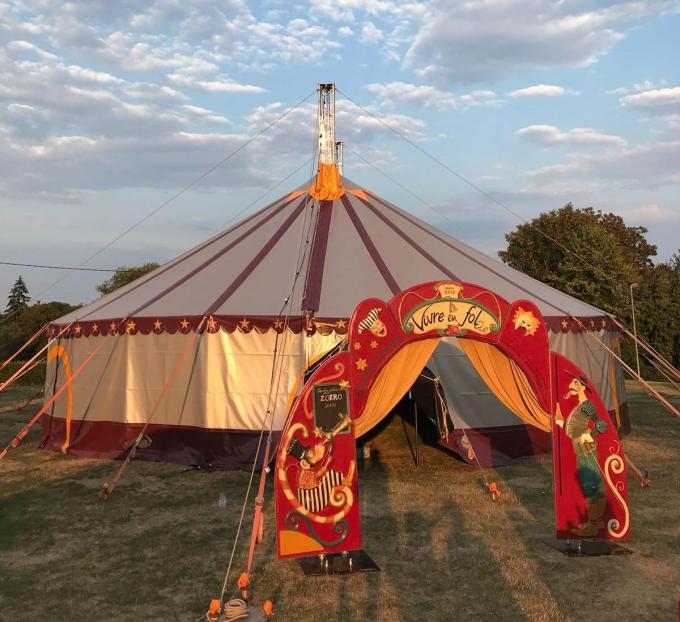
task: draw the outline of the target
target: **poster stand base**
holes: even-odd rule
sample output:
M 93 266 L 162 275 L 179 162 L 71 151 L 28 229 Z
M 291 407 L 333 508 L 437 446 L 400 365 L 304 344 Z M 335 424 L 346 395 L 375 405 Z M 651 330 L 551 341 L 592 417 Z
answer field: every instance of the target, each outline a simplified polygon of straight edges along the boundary
M 544 541 L 547 545 L 570 557 L 591 556 L 621 555 L 632 554 L 633 551 L 616 542 L 608 540 L 594 539 L 561 539 L 553 538 Z
M 336 553 L 299 558 L 298 562 L 305 576 L 346 574 L 361 572 L 379 572 L 380 569 L 371 557 L 362 550 L 340 553 Z

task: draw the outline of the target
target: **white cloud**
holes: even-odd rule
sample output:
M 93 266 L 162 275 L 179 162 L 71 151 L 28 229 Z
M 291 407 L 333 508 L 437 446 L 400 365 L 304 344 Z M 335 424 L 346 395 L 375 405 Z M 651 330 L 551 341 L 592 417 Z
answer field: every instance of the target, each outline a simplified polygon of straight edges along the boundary
M 650 113 L 665 114 L 680 114 L 680 86 L 669 88 L 664 88 L 649 90 L 634 94 L 627 95 L 621 98 L 620 102 L 623 107 L 633 108 L 646 111 Z
M 338 29 L 338 34 L 341 36 L 346 37 L 350 37 L 354 35 L 353 29 L 348 26 L 343 26 Z
M 634 83 L 628 86 L 620 87 L 606 91 L 607 94 L 614 95 L 623 95 L 629 93 L 655 89 L 666 85 L 667 81 L 664 79 L 655 81 L 649 80 L 644 80 L 641 82 Z
M 406 55 L 406 65 L 416 70 L 419 74 L 443 83 L 477 82 L 504 77 L 522 70 L 541 68 L 582 66 L 594 63 L 624 36 L 625 30 L 633 21 L 651 13 L 662 11 L 678 5 L 676 0 L 665 1 L 598 2 L 585 0 L 581 1 L 551 2 L 544 0 L 489 0 L 460 3 L 442 1 L 432 4 Z
M 500 99 L 496 93 L 492 90 L 475 90 L 460 97 L 460 101 L 465 107 L 484 106 L 497 106 L 502 104 L 505 100 Z
M 384 37 L 384 33 L 380 29 L 376 27 L 374 23 L 369 21 L 363 24 L 361 31 L 360 40 L 365 43 L 372 44 L 376 44 L 380 42 Z
M 532 180 L 539 187 L 557 192 L 568 189 L 572 192 L 583 192 L 586 187 L 592 192 L 609 192 L 627 189 L 642 189 L 647 190 L 680 183 L 680 141 L 654 141 L 631 147 L 592 153 L 578 153 L 569 155 L 566 163 L 547 166 L 525 173 L 526 177 Z
M 443 90 L 433 86 L 415 84 L 397 81 L 386 83 L 369 83 L 365 88 L 377 95 L 377 101 L 381 106 L 390 108 L 402 104 L 413 104 L 428 108 L 443 110 L 451 109 L 456 107 L 467 108 L 478 106 L 498 106 L 504 102 L 493 90 L 477 90 L 458 96 L 452 92 Z
M 564 131 L 553 125 L 542 125 L 538 124 L 524 127 L 515 132 L 515 136 L 543 146 L 563 145 L 574 146 L 605 145 L 622 147 L 626 145 L 625 139 L 617 135 L 607 134 L 591 128 L 575 128 Z
M 398 81 L 386 83 L 369 83 L 365 88 L 377 95 L 380 104 L 384 106 L 393 107 L 401 103 L 416 104 L 426 108 L 445 109 L 454 108 L 457 104 L 457 98 L 453 93 L 444 91 L 432 86 L 418 85 Z
M 514 98 L 519 97 L 530 97 L 543 96 L 550 97 L 561 96 L 566 93 L 566 89 L 563 86 L 539 84 L 537 85 L 521 88 L 512 91 L 507 95 Z
M 266 92 L 264 88 L 259 86 L 248 84 L 241 84 L 227 78 L 208 80 L 199 80 L 181 73 L 174 73 L 167 76 L 170 81 L 178 85 L 213 92 L 236 93 L 261 93 Z

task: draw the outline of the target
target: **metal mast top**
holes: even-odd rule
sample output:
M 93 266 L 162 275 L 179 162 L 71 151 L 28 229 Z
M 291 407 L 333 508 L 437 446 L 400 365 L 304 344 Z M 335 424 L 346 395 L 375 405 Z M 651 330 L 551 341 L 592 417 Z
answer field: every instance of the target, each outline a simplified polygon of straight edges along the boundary
M 319 164 L 335 164 L 335 84 L 319 84 L 318 89 L 318 108 L 317 123 L 319 138 Z

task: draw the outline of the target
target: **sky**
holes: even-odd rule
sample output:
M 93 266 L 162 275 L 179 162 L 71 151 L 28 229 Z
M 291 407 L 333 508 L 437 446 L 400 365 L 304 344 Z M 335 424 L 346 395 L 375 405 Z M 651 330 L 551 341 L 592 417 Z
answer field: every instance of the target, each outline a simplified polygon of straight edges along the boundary
M 489 0 L 410 2 L 391 0 L 329 0 L 244 2 L 239 0 L 33 0 L 0 3 L 0 261 L 58 265 L 82 265 L 99 268 L 167 261 L 308 179 L 315 138 L 315 87 L 320 81 L 337 84 L 336 136 L 346 143 L 344 175 L 493 257 L 504 245 L 504 236 L 522 221 L 569 203 L 619 213 L 628 224 L 645 226 L 662 262 L 680 250 L 680 0 L 598 1 Z M 34 300 L 84 302 L 96 298 L 95 285 L 108 275 L 0 266 L 0 301 L 21 273 Z M 111 245 L 123 233 L 259 132 L 260 136 L 187 191 Z M 388 128 L 394 130 L 493 197 L 505 208 L 471 187 Z M 307 96 L 305 101 L 263 133 L 270 124 Z

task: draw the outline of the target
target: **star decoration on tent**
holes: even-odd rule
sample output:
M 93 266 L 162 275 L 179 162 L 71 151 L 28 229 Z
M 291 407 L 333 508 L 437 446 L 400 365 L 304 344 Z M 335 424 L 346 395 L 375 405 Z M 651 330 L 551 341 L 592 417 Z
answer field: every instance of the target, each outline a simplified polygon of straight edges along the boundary
M 601 325 L 603 329 L 605 328 L 607 323 L 606 321 L 607 320 L 603 318 L 602 320 L 601 318 Z
M 182 330 L 187 330 L 189 327 L 189 321 L 184 318 L 180 323 Z
M 593 320 L 590 321 L 591 329 L 595 329 L 595 321 Z
M 129 333 L 136 330 L 136 324 L 133 319 L 127 323 L 127 332 Z
M 370 343 L 370 347 L 373 349 L 376 349 L 378 345 L 377 341 L 376 340 L 372 340 Z
M 79 336 L 81 333 L 82 328 L 81 327 L 80 325 L 76 325 L 74 328 L 74 330 L 75 334 Z
M 336 322 L 336 328 L 344 328 L 346 327 L 346 323 L 345 321 L 341 319 Z
M 354 349 L 357 350 L 361 349 L 361 347 L 362 347 L 360 342 L 355 342 L 353 345 Z
M 282 330 L 283 326 L 283 322 L 279 319 L 276 319 L 273 324 L 273 328 L 278 331 Z
M 210 316 L 207 321 L 207 328 L 209 332 L 215 332 L 215 331 L 217 327 L 217 321 L 212 317 L 214 316 Z
M 96 322 L 92 327 L 92 331 L 93 333 L 97 333 L 99 329 L 98 325 Z
M 109 326 L 111 333 L 115 333 L 116 331 L 116 324 L 115 322 L 111 322 L 111 323 Z
M 250 323 L 246 318 L 243 318 L 239 323 L 239 324 L 243 330 L 248 330 Z
M 158 331 L 160 331 L 162 327 L 162 322 L 158 319 L 157 318 L 154 322 L 154 329 Z
M 564 318 L 561 322 L 561 325 L 564 330 L 567 330 L 569 325 L 567 320 L 565 319 Z
M 360 359 L 356 361 L 356 366 L 359 371 L 363 371 L 368 367 L 366 359 L 362 358 L 360 358 Z

